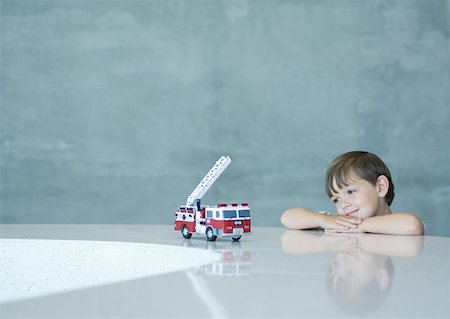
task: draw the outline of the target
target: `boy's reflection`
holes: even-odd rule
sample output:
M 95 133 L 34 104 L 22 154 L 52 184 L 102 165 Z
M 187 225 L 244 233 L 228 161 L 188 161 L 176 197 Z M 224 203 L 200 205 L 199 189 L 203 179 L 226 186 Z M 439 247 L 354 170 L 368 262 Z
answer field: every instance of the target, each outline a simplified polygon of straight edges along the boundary
M 420 253 L 423 247 L 423 236 L 395 236 L 375 234 L 326 234 L 318 232 L 295 230 L 288 230 L 281 237 L 283 252 L 291 254 L 298 254 L 332 252 L 336 253 L 335 259 L 329 267 L 327 274 L 327 288 L 330 295 L 340 308 L 348 313 L 357 314 L 369 314 L 379 308 L 387 295 L 393 279 L 394 269 L 391 257 L 413 257 Z
M 392 260 L 390 256 L 379 255 L 362 251 L 350 253 L 338 253 L 335 260 L 330 267 L 327 276 L 327 288 L 333 300 L 347 312 L 356 314 L 369 313 L 380 307 L 389 290 L 394 271 Z

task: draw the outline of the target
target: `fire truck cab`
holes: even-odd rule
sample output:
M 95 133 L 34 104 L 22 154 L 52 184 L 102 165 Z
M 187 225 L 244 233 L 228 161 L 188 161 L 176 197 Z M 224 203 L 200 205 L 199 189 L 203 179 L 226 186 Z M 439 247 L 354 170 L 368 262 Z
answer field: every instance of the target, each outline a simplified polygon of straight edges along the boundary
M 250 208 L 246 202 L 241 204 L 220 204 L 216 206 L 201 206 L 199 210 L 196 206 L 180 206 L 178 210 L 175 214 L 174 230 L 181 231 L 184 238 L 189 239 L 193 233 L 200 234 L 205 234 L 208 241 L 215 241 L 218 236 L 230 238 L 234 241 L 238 241 L 242 235 L 251 235 L 251 223 Z

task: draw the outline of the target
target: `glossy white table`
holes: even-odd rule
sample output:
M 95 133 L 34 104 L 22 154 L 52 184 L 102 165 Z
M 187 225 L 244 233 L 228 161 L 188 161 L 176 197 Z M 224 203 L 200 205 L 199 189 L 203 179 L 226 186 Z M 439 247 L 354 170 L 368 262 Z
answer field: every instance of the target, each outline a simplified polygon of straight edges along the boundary
M 282 228 L 253 228 L 253 235 L 244 237 L 237 244 L 223 238 L 211 243 L 201 236 L 194 236 L 189 240 L 183 239 L 180 233 L 172 231 L 172 226 L 88 225 L 0 225 L 0 282 L 0 318 L 77 318 L 81 317 L 102 318 L 277 318 L 346 317 L 354 315 L 367 317 L 450 318 L 450 238 L 371 235 L 328 235 L 314 231 L 288 231 Z

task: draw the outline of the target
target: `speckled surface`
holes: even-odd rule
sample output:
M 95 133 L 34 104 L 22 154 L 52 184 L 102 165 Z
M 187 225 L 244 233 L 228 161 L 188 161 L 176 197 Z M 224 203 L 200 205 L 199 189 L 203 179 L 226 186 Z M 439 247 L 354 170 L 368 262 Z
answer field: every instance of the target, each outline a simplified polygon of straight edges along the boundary
M 2 318 L 44 317 L 49 318 L 83 317 L 106 318 L 302 318 L 321 317 L 344 318 L 352 316 L 391 318 L 403 317 L 426 318 L 448 318 L 450 314 L 449 298 L 450 238 L 371 235 L 328 235 L 314 231 L 287 231 L 282 228 L 254 228 L 252 236 L 245 237 L 238 243 L 220 239 L 213 243 L 207 242 L 201 235 L 186 241 L 169 226 L 93 225 L 0 225 L 2 260 L 1 276 L 2 290 L 16 281 L 34 281 L 44 292 L 47 288 L 44 277 L 66 289 L 15 300 L 1 300 L 0 311 Z M 22 267 L 4 267 L 8 249 L 21 256 Z M 85 285 L 75 287 L 70 285 L 77 276 L 83 276 Z M 47 254 L 38 254 L 39 246 L 48 248 Z M 79 260 L 75 263 L 64 263 L 76 255 Z M 20 273 L 22 278 L 12 277 L 13 273 Z M 11 295 L 10 288 L 1 296 Z M 191 261 L 197 264 L 188 267 Z M 40 264 L 36 260 L 47 261 Z
M 188 269 L 219 261 L 222 258 L 220 254 L 208 251 L 164 245 L 99 241 L 69 240 L 4 239 L 0 239 L 1 254 L 0 259 L 1 279 L 0 302 L 16 302 L 20 300 L 106 285 Z

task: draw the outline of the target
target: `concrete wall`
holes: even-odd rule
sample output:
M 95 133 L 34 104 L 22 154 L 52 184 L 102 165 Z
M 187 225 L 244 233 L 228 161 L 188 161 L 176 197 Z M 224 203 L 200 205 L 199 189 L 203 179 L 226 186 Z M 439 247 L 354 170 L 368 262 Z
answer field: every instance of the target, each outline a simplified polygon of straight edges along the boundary
M 414 212 L 425 220 L 429 234 L 450 236 L 450 9 L 450 0 L 371 0 L 235 1 L 179 0 L 55 1 L 1 0 L 1 82 L 0 145 L 1 157 L 0 222 L 5 223 L 135 223 L 170 224 L 175 210 L 186 198 L 220 155 L 230 155 L 234 161 L 204 198 L 203 203 L 250 202 L 255 225 L 279 225 L 280 214 L 287 208 L 300 206 L 329 210 L 333 208 L 323 189 L 324 172 L 330 161 L 342 152 L 356 149 L 371 150 L 384 159 L 391 169 L 397 187 L 393 209 Z

